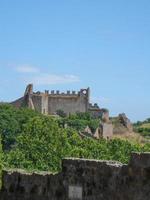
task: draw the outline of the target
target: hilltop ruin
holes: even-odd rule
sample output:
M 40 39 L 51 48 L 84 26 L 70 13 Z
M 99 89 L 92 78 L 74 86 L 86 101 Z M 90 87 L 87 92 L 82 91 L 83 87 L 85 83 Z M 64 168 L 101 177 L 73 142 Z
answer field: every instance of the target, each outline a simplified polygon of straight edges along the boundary
M 81 89 L 81 90 L 77 92 L 73 91 L 67 91 L 66 93 L 62 93 L 58 90 L 56 91 L 52 90 L 50 93 L 47 89 L 45 92 L 38 92 L 40 91 L 34 92 L 33 89 L 33 84 L 29 84 L 26 88 L 24 95 L 24 96 L 10 103 L 17 108 L 26 107 L 39 112 L 42 114 L 47 115 L 55 115 L 60 111 L 64 112 L 65 115 L 74 114 L 78 112 L 84 113 L 87 112 L 91 113 L 92 116 L 96 118 L 100 116 L 102 123 L 101 121 L 100 125 L 95 132 L 89 135 L 93 137 L 98 139 L 102 138 L 106 138 L 106 139 L 110 138 L 115 134 L 125 134 L 129 132 L 132 132 L 132 125 L 130 121 L 126 116 L 124 113 L 119 115 L 118 118 L 114 118 L 113 120 L 110 120 L 109 115 L 109 110 L 102 108 L 100 108 L 96 102 L 93 106 L 90 102 L 90 88 L 85 89 Z M 92 131 L 88 131 L 84 130 L 86 131 L 82 134 L 81 132 L 81 136 L 88 135 L 86 134 Z M 113 125 L 112 121 L 114 121 Z
M 74 114 L 77 112 L 89 112 L 93 115 L 96 116 L 100 116 L 102 112 L 102 111 L 96 102 L 93 106 L 90 102 L 90 88 L 84 89 L 82 89 L 78 92 L 72 91 L 68 91 L 65 93 L 60 93 L 60 91 L 59 90 L 55 91 L 53 89 L 50 93 L 47 89 L 44 93 L 39 91 L 35 92 L 33 90 L 33 85 L 29 84 L 26 89 L 23 97 L 22 97 L 11 103 L 13 105 L 17 107 L 21 107 L 25 106 L 46 115 L 55 115 L 59 109 L 60 110 L 61 110 L 68 115 L 70 114 Z

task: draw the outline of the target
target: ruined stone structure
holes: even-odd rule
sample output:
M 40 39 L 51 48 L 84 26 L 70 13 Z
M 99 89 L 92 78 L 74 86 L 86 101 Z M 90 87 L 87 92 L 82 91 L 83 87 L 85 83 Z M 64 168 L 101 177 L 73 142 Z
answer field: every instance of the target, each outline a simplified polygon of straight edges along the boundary
M 133 130 L 133 126 L 129 119 L 127 117 L 125 113 L 121 113 L 123 114 L 119 114 L 118 118 L 119 117 L 120 124 L 121 123 L 127 128 L 129 132 L 132 132 Z
M 128 118 L 125 113 L 121 113 L 123 114 L 119 114 L 118 117 L 114 118 L 113 121 L 113 134 L 116 135 L 127 135 L 131 133 L 133 133 L 133 126 L 131 122 Z
M 109 115 L 109 110 L 103 108 L 102 110 L 101 108 L 101 118 L 104 123 L 109 123 L 110 122 Z
M 101 109 L 101 117 L 100 115 L 101 119 L 99 125 L 95 131 L 93 133 L 92 131 L 89 127 L 88 125 L 82 132 L 79 132 L 79 134 L 81 137 L 82 138 L 86 137 L 87 139 L 87 137 L 95 139 L 103 139 L 101 138 L 107 139 L 111 139 L 113 136 L 113 125 L 109 118 L 109 111 L 106 109 Z
M 0 200 L 150 200 L 150 153 L 144 153 L 140 154 L 136 153 L 132 153 L 130 161 L 128 165 L 124 165 L 120 163 L 111 161 L 85 160 L 87 159 L 64 159 L 62 163 L 62 172 L 54 175 L 46 173 L 40 174 L 35 173 L 31 174 L 15 171 L 13 172 L 3 171 L 3 181 L 2 189 L 0 193 Z
M 102 109 L 101 121 L 100 122 L 99 126 L 96 130 L 94 134 L 94 137 L 97 139 L 105 138 L 106 139 L 111 139 L 113 135 L 113 125 L 109 118 L 109 111 L 106 109 Z
M 99 139 L 103 138 L 106 139 L 111 139 L 113 136 L 113 127 L 112 123 L 100 123 L 99 127 L 97 128 L 93 136 L 95 137 L 93 138 Z
M 71 91 L 73 92 L 67 91 L 67 93 L 61 93 L 58 91 L 51 91 L 51 94 L 47 89 L 44 93 L 38 92 L 33 92 L 33 85 L 29 84 L 26 89 L 24 96 L 11 103 L 13 105 L 17 107 L 27 106 L 27 107 L 40 112 L 40 113 L 48 115 L 49 114 L 56 114 L 57 111 L 60 110 L 64 111 L 67 115 L 72 114 L 78 112 L 90 112 L 95 116 L 100 116 L 101 112 L 101 110 L 97 104 L 92 105 L 90 102 L 90 90 L 89 88 L 85 89 L 81 89 L 79 92 Z

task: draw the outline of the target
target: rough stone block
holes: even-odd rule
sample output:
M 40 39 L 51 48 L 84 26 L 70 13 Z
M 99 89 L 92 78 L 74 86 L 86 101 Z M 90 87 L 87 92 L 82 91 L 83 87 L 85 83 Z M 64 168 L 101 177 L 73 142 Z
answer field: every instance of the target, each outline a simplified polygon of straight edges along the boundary
M 129 165 L 132 167 L 146 168 L 150 168 L 150 152 L 146 152 L 144 153 L 133 153 L 132 152 L 130 161 Z

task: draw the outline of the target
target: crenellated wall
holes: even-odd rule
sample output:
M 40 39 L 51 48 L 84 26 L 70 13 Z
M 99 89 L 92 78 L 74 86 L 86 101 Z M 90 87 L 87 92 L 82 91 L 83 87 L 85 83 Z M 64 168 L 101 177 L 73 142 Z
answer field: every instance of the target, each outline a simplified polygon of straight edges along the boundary
M 63 110 L 67 115 L 76 113 L 77 112 L 85 112 L 89 111 L 89 106 L 90 90 L 89 88 L 85 89 L 81 89 L 79 92 L 73 91 L 67 91 L 66 93 L 62 93 L 58 90 L 56 91 L 52 90 L 50 93 L 47 89 L 44 93 L 37 91 L 38 92 L 33 92 L 33 85 L 29 84 L 26 89 L 24 95 L 25 96 L 11 103 L 11 104 L 17 107 L 26 106 L 32 109 L 40 112 L 44 114 L 56 114 L 57 110 Z M 96 107 L 96 111 L 100 111 L 99 107 L 97 105 Z
M 78 159 L 69 158 L 62 161 L 62 172 L 54 175 L 46 173 L 36 174 L 37 173 L 30 174 L 20 171 L 16 172 L 4 171 L 3 174 L 3 185 L 2 189 L 0 193 L 0 200 L 150 200 L 150 153 L 141 153 L 143 154 L 132 153 L 130 161 L 128 165 L 124 165 L 118 162 Z

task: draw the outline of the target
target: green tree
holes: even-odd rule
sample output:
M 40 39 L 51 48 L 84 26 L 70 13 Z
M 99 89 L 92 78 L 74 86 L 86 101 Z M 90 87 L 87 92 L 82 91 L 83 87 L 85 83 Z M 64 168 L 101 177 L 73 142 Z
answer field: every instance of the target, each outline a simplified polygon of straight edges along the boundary
M 3 161 L 2 157 L 3 157 L 2 145 L 1 140 L 1 135 L 0 138 L 0 189 L 1 187 L 1 182 L 2 172 L 3 162 L 1 161 Z
M 69 117 L 67 117 L 59 119 L 58 120 L 60 126 L 64 127 L 65 123 L 66 124 L 71 128 L 73 128 L 77 131 L 83 131 L 88 125 L 89 127 L 93 133 L 94 133 L 94 132 L 99 125 L 100 119 L 97 119 L 93 118 L 89 112 L 83 113 L 77 112 L 77 113 L 73 115 L 69 115 Z
M 17 142 L 13 149 L 10 152 L 6 154 L 6 161 L 10 167 L 21 168 L 25 168 L 29 170 L 35 169 L 36 170 L 45 170 L 56 171 L 60 169 L 60 163 L 62 158 L 66 155 L 69 150 L 69 143 L 67 143 L 67 134 L 64 129 L 59 128 L 57 122 L 53 119 L 49 117 L 43 117 L 45 116 L 41 117 L 35 117 L 32 119 L 23 127 L 22 134 L 17 137 Z
M 63 118 L 64 118 L 68 115 L 62 110 L 60 109 L 56 111 L 56 114 Z
M 40 114 L 36 112 L 29 109 L 24 108 L 20 109 L 17 109 L 12 106 L 8 104 L 0 104 L 0 130 L 2 137 L 2 141 L 4 150 L 9 150 L 14 143 L 15 143 L 17 135 L 19 135 L 22 131 L 23 126 L 32 118 L 35 116 L 39 116 Z

